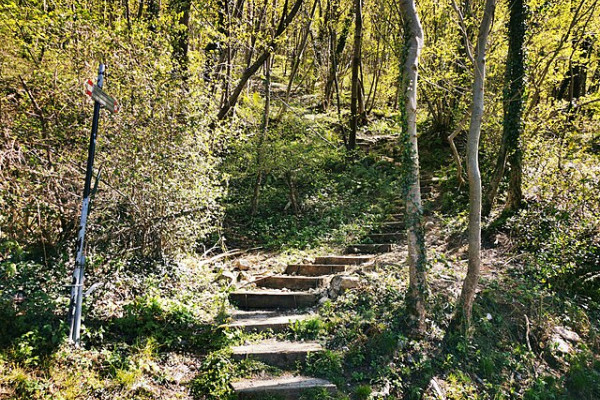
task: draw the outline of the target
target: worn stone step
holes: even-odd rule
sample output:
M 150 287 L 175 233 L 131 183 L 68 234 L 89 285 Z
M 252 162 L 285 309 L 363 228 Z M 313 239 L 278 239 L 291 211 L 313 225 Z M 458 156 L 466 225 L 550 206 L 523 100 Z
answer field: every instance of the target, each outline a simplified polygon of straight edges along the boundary
M 405 222 L 403 221 L 396 220 L 393 220 L 389 221 L 381 222 L 380 225 L 383 228 L 393 228 L 400 229 L 405 227 Z M 403 220 L 403 216 L 402 214 L 402 218 Z
M 323 347 L 317 342 L 296 342 L 269 340 L 265 340 L 260 342 L 246 345 L 232 347 L 232 357 L 236 360 L 240 360 L 248 358 L 263 362 L 264 363 L 284 369 L 295 369 L 297 362 L 303 363 L 309 353 L 313 353 L 323 351 Z
M 315 264 L 291 264 L 286 267 L 285 274 L 292 275 L 317 276 L 329 275 L 334 274 L 345 272 L 349 266 L 343 265 Z
M 402 239 L 405 235 L 404 232 L 389 232 L 387 233 L 373 233 L 369 235 L 369 240 L 370 238 L 373 242 L 380 243 L 396 243 Z
M 405 224 L 404 220 L 391 220 L 393 221 L 388 221 L 380 223 L 373 231 L 373 233 L 391 233 L 405 230 Z
M 256 291 L 237 291 L 229 293 L 229 298 L 230 302 L 243 309 L 287 309 L 307 307 L 315 305 L 319 298 L 318 293 L 302 292 L 265 291 L 258 290 Z
M 237 395 L 239 400 L 244 400 L 257 399 L 270 396 L 285 400 L 294 400 L 299 399 L 304 392 L 312 389 L 325 390 L 332 394 L 336 392 L 336 386 L 327 380 L 316 378 L 300 376 L 282 376 L 263 379 L 246 379 L 231 383 L 232 388 Z
M 266 331 L 281 332 L 287 330 L 290 326 L 292 324 L 296 322 L 311 318 L 314 315 L 308 314 L 273 315 L 267 316 L 260 314 L 255 317 L 251 317 L 234 319 L 234 321 L 220 326 L 223 328 L 232 329 L 239 329 L 248 332 L 261 332 Z
M 345 254 L 372 254 L 390 252 L 393 250 L 393 244 L 389 243 L 381 243 L 379 244 L 352 244 L 346 247 Z
M 351 255 L 341 256 L 331 255 L 329 256 L 324 256 L 316 257 L 315 264 L 336 265 L 347 265 L 345 266 L 354 265 L 358 265 L 366 263 L 373 260 L 374 256 L 362 255 Z
M 404 215 L 406 215 L 402 212 L 403 213 L 394 213 L 389 215 L 390 222 L 397 222 L 404 221 Z
M 326 285 L 326 279 L 322 277 L 308 276 L 291 276 L 282 275 L 278 276 L 271 276 L 256 280 L 256 285 L 260 287 L 278 289 L 301 290 L 305 290 L 322 287 Z

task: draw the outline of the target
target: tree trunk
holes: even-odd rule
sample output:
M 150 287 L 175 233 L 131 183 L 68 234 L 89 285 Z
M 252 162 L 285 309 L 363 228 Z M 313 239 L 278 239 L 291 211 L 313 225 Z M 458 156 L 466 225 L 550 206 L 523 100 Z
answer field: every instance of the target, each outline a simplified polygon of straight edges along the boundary
M 337 79 L 337 73 L 339 61 L 347 43 L 347 39 L 352 20 L 351 14 L 345 19 L 342 31 L 339 40 L 336 41 L 336 33 L 333 27 L 330 28 L 331 44 L 331 59 L 332 61 L 330 65 L 329 75 L 325 87 L 325 93 L 323 105 L 324 110 L 328 108 L 331 101 L 331 97 L 334 90 L 336 90 L 335 86 Z
M 424 39 L 423 31 L 414 0 L 401 0 L 400 7 L 404 22 L 405 51 L 401 66 L 402 103 L 402 133 L 404 154 L 403 161 L 405 168 L 404 190 L 406 198 L 406 223 L 407 233 L 409 274 L 410 278 L 407 302 L 410 312 L 415 319 L 417 331 L 423 332 L 425 328 L 426 300 L 428 290 L 426 272 L 426 255 L 423 224 L 423 215 L 419 179 L 419 163 L 416 119 L 417 115 L 417 100 L 418 62 Z
M 486 216 L 490 214 L 499 185 L 505 174 L 507 159 L 510 164 L 509 200 L 506 205 L 508 209 L 515 210 L 520 207 L 522 197 L 521 184 L 522 167 L 521 163 L 522 155 L 519 141 L 523 127 L 522 120 L 525 70 L 524 61 L 524 45 L 526 29 L 526 12 L 524 0 L 509 0 L 508 4 L 510 16 L 508 28 L 509 41 L 505 76 L 503 132 L 501 145 L 492 179 L 484 197 L 483 210 L 483 215 Z
M 247 82 L 267 59 L 271 53 L 275 51 L 277 44 L 276 39 L 282 34 L 298 12 L 302 4 L 303 0 L 297 0 L 289 12 L 286 16 L 286 7 L 284 6 L 283 15 L 270 43 L 266 47 L 266 49 L 257 60 L 246 69 L 228 99 L 224 103 L 217 116 L 217 119 L 222 120 L 226 118 L 231 110 L 236 104 L 239 97 L 243 89 Z
M 266 139 L 268 131 L 271 94 L 271 58 L 269 55 L 264 63 L 265 77 L 264 87 L 265 93 L 265 99 L 263 119 L 259 134 L 259 139 L 257 145 L 257 156 L 256 160 L 257 176 L 255 184 L 251 206 L 251 215 L 256 215 L 258 207 L 258 203 L 260 190 L 264 173 L 263 171 L 264 149 L 264 143 Z
M 451 327 L 457 330 L 462 330 L 466 333 L 471 321 L 472 309 L 480 273 L 481 255 L 481 179 L 478 156 L 481 125 L 484 109 L 485 56 L 488 38 L 494 16 L 496 0 L 486 0 L 483 17 L 480 27 L 475 51 L 474 62 L 473 102 L 471 112 L 471 118 L 467 144 L 467 165 L 469 184 L 469 210 L 468 258 L 468 269 Z
M 147 6 L 147 21 L 149 25 L 149 30 L 155 34 L 157 30 L 157 22 L 160 16 L 160 3 L 156 0 L 149 0 Z
M 360 85 L 359 78 L 361 58 L 362 26 L 362 0 L 355 0 L 355 22 L 354 43 L 352 63 L 351 99 L 351 108 L 350 125 L 351 129 L 348 144 L 348 149 L 353 150 L 356 146 L 356 136 L 360 114 L 359 113 L 359 107 Z
M 191 0 L 173 0 L 170 5 L 173 11 L 179 16 L 178 21 L 179 25 L 175 31 L 172 44 L 173 50 L 173 58 L 176 64 L 177 70 L 182 79 L 187 79 L 189 58 L 188 56 L 189 38 L 190 13 L 191 7 Z
M 216 0 L 218 18 L 216 24 L 216 29 L 218 33 L 205 47 L 206 59 L 204 69 L 203 78 L 205 82 L 210 82 L 210 92 L 214 95 L 216 88 L 214 78 L 219 75 L 222 67 L 223 57 L 222 58 L 223 50 L 222 44 L 220 41 L 222 36 L 226 36 L 227 32 L 225 25 L 226 25 L 226 0 Z
M 295 77 L 301 62 L 304 51 L 306 47 L 307 42 L 310 31 L 311 23 L 312 23 L 318 0 L 315 0 L 310 14 L 308 15 L 308 19 L 304 34 L 303 34 L 299 48 L 296 56 L 292 62 L 293 62 L 290 74 L 288 85 L 286 89 L 286 102 L 289 102 L 289 98 Z

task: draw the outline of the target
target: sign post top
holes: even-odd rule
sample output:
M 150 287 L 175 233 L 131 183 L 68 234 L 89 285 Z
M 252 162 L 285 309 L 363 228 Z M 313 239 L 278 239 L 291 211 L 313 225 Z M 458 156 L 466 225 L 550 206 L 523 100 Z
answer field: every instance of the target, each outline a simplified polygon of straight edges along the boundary
M 118 113 L 119 107 L 117 101 L 102 90 L 98 85 L 94 85 L 92 81 L 88 80 L 85 85 L 86 90 L 86 94 L 90 96 L 93 100 L 98 102 L 101 106 L 107 109 L 113 113 Z

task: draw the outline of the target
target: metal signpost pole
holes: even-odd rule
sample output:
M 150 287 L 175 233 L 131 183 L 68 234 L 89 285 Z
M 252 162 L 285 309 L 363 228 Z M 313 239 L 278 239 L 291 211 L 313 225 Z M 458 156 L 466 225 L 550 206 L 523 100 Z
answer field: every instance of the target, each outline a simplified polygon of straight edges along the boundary
M 69 311 L 70 325 L 70 332 L 69 337 L 72 343 L 79 347 L 80 342 L 81 320 L 82 311 L 83 291 L 85 259 L 85 248 L 84 243 L 87 219 L 89 211 L 91 187 L 96 141 L 101 104 L 97 99 L 94 103 L 94 112 L 88 152 L 87 166 L 79 230 L 77 242 L 77 252 L 76 261 L 71 292 L 71 298 Z M 103 81 L 105 70 L 105 65 L 100 63 L 97 83 L 97 87 L 101 89 L 103 85 Z

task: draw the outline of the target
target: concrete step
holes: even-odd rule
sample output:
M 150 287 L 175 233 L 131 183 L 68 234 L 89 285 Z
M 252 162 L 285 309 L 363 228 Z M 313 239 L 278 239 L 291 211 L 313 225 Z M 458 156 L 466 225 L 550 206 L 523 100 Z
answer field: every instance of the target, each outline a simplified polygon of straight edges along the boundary
M 229 301 L 242 309 L 289 309 L 307 307 L 315 305 L 319 298 L 318 293 L 302 292 L 288 292 L 272 290 L 273 291 L 265 291 L 258 290 L 254 291 L 236 291 L 229 294 Z
M 387 233 L 373 233 L 369 235 L 369 240 L 370 238 L 373 242 L 382 243 L 397 243 L 405 236 L 405 232 L 391 232 Z
M 255 317 L 251 317 L 234 319 L 234 321 L 227 324 L 221 325 L 221 327 L 233 330 L 238 329 L 248 332 L 262 332 L 266 331 L 281 332 L 286 330 L 295 322 L 311 318 L 314 315 L 308 314 L 273 315 L 267 316 L 260 314 Z
M 292 275 L 317 276 L 329 275 L 333 274 L 342 273 L 346 271 L 348 267 L 345 265 L 314 264 L 291 264 L 293 265 L 288 265 L 285 271 L 285 274 Z
M 346 254 L 373 254 L 389 252 L 393 251 L 393 244 L 387 243 L 380 244 L 352 244 L 347 247 L 344 252 Z
M 259 287 L 278 289 L 301 290 L 306 290 L 316 288 L 324 287 L 327 283 L 325 278 L 312 276 L 271 276 L 257 280 L 255 284 Z
M 317 342 L 296 342 L 269 340 L 265 340 L 260 342 L 246 345 L 232 347 L 232 357 L 236 360 L 240 360 L 248 358 L 263 362 L 264 363 L 284 369 L 295 369 L 297 362 L 303 363 L 306 359 L 308 353 L 311 353 L 323 351 L 323 347 Z
M 300 376 L 283 376 L 264 379 L 247 379 L 234 382 L 231 385 L 237 395 L 239 400 L 245 400 L 270 397 L 270 396 L 285 400 L 294 400 L 299 399 L 304 392 L 311 389 L 323 389 L 333 394 L 336 392 L 336 386 L 327 380 L 316 378 Z
M 336 265 L 343 265 L 347 266 L 352 265 L 358 265 L 366 263 L 373 260 L 374 256 L 362 255 L 353 255 L 339 256 L 332 255 L 328 256 L 315 257 L 315 264 Z

